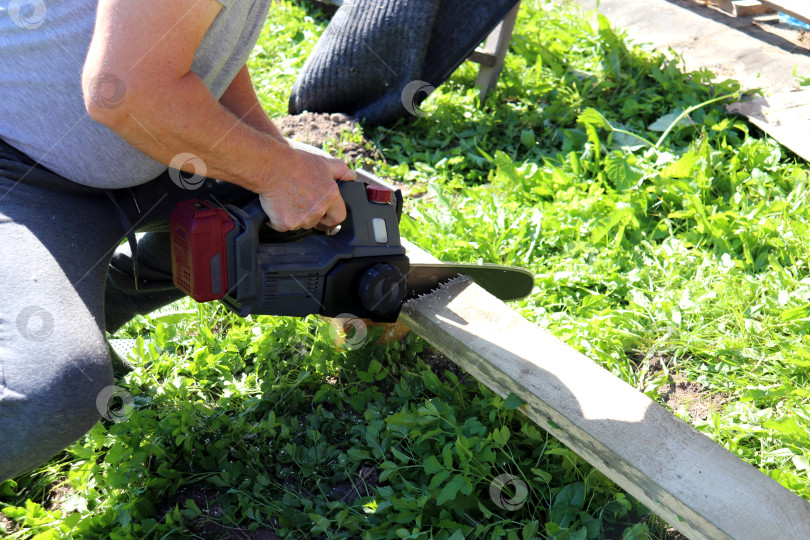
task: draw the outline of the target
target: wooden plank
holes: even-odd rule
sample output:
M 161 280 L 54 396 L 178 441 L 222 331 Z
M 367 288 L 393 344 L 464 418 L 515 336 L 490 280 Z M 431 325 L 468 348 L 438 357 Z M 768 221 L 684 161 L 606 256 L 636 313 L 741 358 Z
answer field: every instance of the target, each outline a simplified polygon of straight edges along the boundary
M 520 316 L 475 284 L 461 278 L 432 294 L 405 304 L 400 320 L 435 347 L 502 397 L 513 392 L 527 403 L 520 410 L 690 539 L 804 540 L 810 537 L 810 505 L 747 463 L 734 456 L 620 379 Z M 434 263 L 439 260 L 403 238 L 409 256 L 413 262 Z M 362 180 L 392 188 L 391 184 L 365 171 L 357 171 Z
M 493 66 L 483 63 L 476 81 L 476 86 L 481 87 L 480 96 L 480 100 L 483 105 L 488 94 L 496 85 L 502 71 L 505 59 L 509 46 L 520 7 L 519 2 L 507 15 L 504 19 L 493 31 L 487 39 L 482 53 L 493 56 L 496 60 Z
M 526 402 L 521 411 L 691 540 L 703 539 L 804 540 L 810 537 L 810 504 L 710 440 L 640 392 L 514 312 L 502 302 L 468 280 L 460 279 L 432 294 L 405 304 L 400 320 L 502 398 L 513 392 Z M 434 256 L 403 239 L 410 260 L 422 263 L 439 262 Z M 392 188 L 390 184 L 370 173 L 357 171 L 362 180 Z
M 774 12 L 773 8 L 762 3 L 758 0 L 709 0 L 709 4 L 735 17 L 741 17 L 765 14 Z
M 806 0 L 760 0 L 763 4 L 767 5 L 780 12 L 788 14 L 806 23 L 810 24 L 810 3 Z
M 762 3 L 758 0 L 733 0 L 734 8 L 734 15 L 738 17 L 742 17 L 759 15 L 771 13 L 774 13 L 774 9 Z
M 745 116 L 748 120 L 805 160 L 810 162 L 810 138 L 808 134 L 810 130 L 810 89 L 803 89 L 798 91 L 786 92 L 764 97 L 757 97 L 747 101 L 730 104 L 726 107 L 729 112 Z
M 498 60 L 495 55 L 485 52 L 476 50 L 471 53 L 467 60 L 473 62 L 477 63 L 484 66 L 493 67 L 497 66 Z
M 503 398 L 513 392 L 526 402 L 520 410 L 690 539 L 768 539 L 781 540 L 810 538 L 810 504 L 710 440 L 641 393 L 573 349 L 513 312 L 504 304 L 467 279 L 458 279 L 432 294 L 405 304 L 401 318 L 409 327 Z M 408 249 L 413 259 L 435 260 L 417 248 Z

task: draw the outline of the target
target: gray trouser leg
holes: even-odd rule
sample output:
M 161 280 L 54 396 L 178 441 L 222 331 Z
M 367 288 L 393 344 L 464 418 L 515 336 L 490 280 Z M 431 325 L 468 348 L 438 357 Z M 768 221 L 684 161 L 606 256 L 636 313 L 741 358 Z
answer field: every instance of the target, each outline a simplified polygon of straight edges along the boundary
M 83 435 L 102 416 L 95 402 L 101 391 L 113 383 L 103 324 L 103 299 L 104 281 L 112 249 L 122 232 L 113 208 L 103 193 L 92 195 L 50 191 L 16 182 L 30 167 L 13 159 L 0 148 L 0 434 L 0 482 L 40 464 Z M 46 181 L 54 174 L 45 171 L 28 171 Z
M 188 191 L 174 185 L 166 174 L 131 191 L 119 190 L 116 199 L 135 230 L 145 231 L 138 250 L 140 282 L 136 291 L 129 248 L 120 245 L 126 233 L 115 207 L 103 191 L 82 187 L 35 165 L 27 157 L 0 141 L 0 435 L 0 482 L 39 465 L 82 436 L 101 416 L 106 404 L 97 405 L 97 397 L 114 382 L 104 330 L 114 330 L 137 313 L 146 313 L 182 296 L 171 284 L 171 261 L 168 246 L 168 214 L 181 199 L 212 198 L 228 203 L 239 203 L 254 195 L 236 186 L 210 180 L 197 191 Z

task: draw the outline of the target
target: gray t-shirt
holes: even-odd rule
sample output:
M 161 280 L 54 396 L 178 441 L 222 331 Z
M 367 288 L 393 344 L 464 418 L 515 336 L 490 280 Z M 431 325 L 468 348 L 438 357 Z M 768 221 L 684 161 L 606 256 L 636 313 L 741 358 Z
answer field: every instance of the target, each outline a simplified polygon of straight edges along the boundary
M 103 188 L 131 187 L 147 182 L 166 170 L 166 166 L 140 153 L 110 130 L 90 118 L 85 109 L 81 84 L 81 73 L 94 28 L 97 0 L 0 0 L 0 138 L 55 172 L 79 184 Z M 217 0 L 224 6 L 203 38 L 192 63 L 192 71 L 200 77 L 218 100 L 246 61 L 260 34 L 272 0 Z

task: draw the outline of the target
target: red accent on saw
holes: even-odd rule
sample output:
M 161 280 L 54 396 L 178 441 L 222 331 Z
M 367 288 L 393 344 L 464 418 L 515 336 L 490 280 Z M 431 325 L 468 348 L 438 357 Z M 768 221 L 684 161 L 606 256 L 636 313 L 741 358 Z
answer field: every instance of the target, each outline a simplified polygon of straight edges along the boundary
M 393 195 L 392 191 L 384 187 L 371 185 L 366 185 L 366 194 L 369 201 L 382 204 L 387 204 L 391 202 Z
M 209 202 L 194 199 L 180 202 L 170 215 L 170 226 L 172 257 L 172 267 L 175 285 L 198 302 L 203 302 L 223 298 L 228 290 L 227 251 L 226 234 L 236 227 L 227 212 Z

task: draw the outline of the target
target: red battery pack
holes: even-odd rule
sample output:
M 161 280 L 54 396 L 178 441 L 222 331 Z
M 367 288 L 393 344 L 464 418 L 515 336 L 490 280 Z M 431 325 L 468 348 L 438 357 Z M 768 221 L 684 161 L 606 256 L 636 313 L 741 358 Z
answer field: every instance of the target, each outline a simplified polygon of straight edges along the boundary
M 229 233 L 235 232 L 235 223 L 226 211 L 210 202 L 193 199 L 180 202 L 170 214 L 170 226 L 173 281 L 176 286 L 198 302 L 204 302 L 222 298 L 228 292 L 227 241 Z

